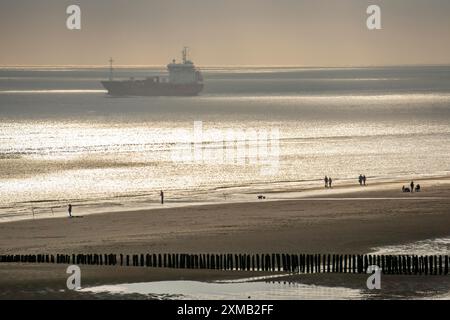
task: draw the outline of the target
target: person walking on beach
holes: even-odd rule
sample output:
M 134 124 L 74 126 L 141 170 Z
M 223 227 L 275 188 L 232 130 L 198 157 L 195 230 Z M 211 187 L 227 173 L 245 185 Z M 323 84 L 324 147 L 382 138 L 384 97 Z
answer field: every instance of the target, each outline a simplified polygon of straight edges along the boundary
M 161 204 L 164 204 L 164 193 L 161 189 L 160 194 L 161 200 Z
M 328 184 L 329 180 L 327 176 L 325 176 L 324 180 L 325 184 L 325 188 L 328 188 Z
M 329 188 L 332 188 L 332 179 L 330 176 L 328 180 L 329 182 Z
M 363 175 L 362 180 L 364 186 L 366 186 L 366 177 L 367 176 Z
M 411 189 L 411 193 L 414 192 L 414 183 L 412 180 L 410 185 Z
M 68 210 L 69 218 L 72 218 L 72 206 L 70 203 L 68 206 Z
M 362 186 L 363 181 L 363 177 L 361 173 L 359 176 L 359 180 L 358 178 L 360 186 Z

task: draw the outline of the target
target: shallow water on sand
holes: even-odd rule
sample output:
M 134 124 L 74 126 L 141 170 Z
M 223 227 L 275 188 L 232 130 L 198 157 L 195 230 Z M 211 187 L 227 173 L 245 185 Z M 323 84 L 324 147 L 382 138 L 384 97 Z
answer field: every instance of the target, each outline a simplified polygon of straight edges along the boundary
M 445 237 L 443 238 L 428 239 L 409 243 L 396 245 L 387 246 L 372 248 L 370 254 L 383 255 L 446 255 L 450 255 L 450 237 Z
M 415 289 L 407 280 L 398 282 L 392 288 L 392 284 L 386 288 L 382 282 L 381 290 L 367 290 L 365 280 L 361 279 L 361 288 L 347 287 L 340 281 L 340 285 L 334 286 L 306 284 L 295 282 L 271 280 L 263 281 L 249 281 L 243 280 L 209 282 L 191 281 L 165 281 L 134 283 L 128 283 L 116 285 L 104 285 L 79 289 L 80 292 L 100 295 L 109 294 L 124 298 L 137 294 L 153 299 L 207 300 L 357 300 L 380 299 L 437 299 L 448 300 L 450 296 L 449 288 L 444 286 L 430 290 L 429 285 L 425 290 L 422 284 L 416 284 Z
M 81 289 L 82 292 L 87 292 L 102 293 L 106 292 L 125 295 L 135 293 L 146 295 L 151 295 L 158 298 L 171 298 L 193 300 L 201 300 L 205 299 L 222 300 L 226 299 L 235 300 L 247 300 L 251 299 L 262 300 L 286 300 L 299 299 L 303 300 L 330 299 L 358 299 L 362 297 L 360 290 L 351 289 L 340 287 L 330 287 L 307 285 L 296 283 L 270 282 L 243 282 L 223 283 L 209 282 L 187 281 L 163 281 L 157 282 L 126 284 L 94 287 Z

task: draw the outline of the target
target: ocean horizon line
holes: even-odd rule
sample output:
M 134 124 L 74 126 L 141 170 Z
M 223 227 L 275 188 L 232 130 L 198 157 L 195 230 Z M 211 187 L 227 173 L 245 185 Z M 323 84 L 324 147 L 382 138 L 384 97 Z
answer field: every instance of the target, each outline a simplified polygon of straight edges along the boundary
M 248 65 L 244 64 L 240 65 L 236 64 L 222 65 L 199 65 L 200 68 L 220 68 L 224 69 L 243 68 L 257 69 L 268 68 L 291 69 L 291 68 L 306 69 L 355 69 L 378 68 L 412 67 L 450 67 L 450 63 L 439 63 L 437 64 L 397 64 L 375 65 L 338 65 L 334 66 L 294 65 L 273 65 L 269 64 L 265 65 Z M 0 69 L 8 70 L 9 69 L 44 69 L 48 68 L 55 69 L 65 69 L 69 68 L 78 69 L 98 69 L 109 68 L 110 66 L 106 64 L 95 64 L 89 65 L 77 64 L 69 65 L 62 64 L 48 65 L 44 64 L 36 65 L 28 65 L 26 64 L 22 65 L 13 64 L 9 65 L 0 65 Z M 118 64 L 113 67 L 117 69 L 136 68 L 166 68 L 166 64 Z

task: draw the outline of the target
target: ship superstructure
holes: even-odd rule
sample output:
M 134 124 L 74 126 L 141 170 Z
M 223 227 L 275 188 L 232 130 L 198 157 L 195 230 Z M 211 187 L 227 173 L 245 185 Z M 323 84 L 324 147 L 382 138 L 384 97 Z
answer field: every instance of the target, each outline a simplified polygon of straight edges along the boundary
M 194 96 L 199 94 L 204 87 L 202 74 L 195 66 L 193 62 L 188 59 L 187 54 L 187 46 L 182 50 L 182 63 L 177 63 L 175 59 L 167 66 L 168 74 L 168 78 L 157 76 L 151 77 L 141 80 L 130 79 L 128 80 L 113 80 L 113 73 L 112 58 L 110 61 L 110 75 L 108 81 L 102 81 L 102 84 L 110 95 L 117 96 Z

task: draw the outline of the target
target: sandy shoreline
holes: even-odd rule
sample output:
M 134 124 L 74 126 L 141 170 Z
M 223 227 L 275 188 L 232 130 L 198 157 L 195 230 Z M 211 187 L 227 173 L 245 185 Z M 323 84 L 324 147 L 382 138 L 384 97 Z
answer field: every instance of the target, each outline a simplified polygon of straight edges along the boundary
M 218 189 L 214 191 L 201 191 L 197 193 L 191 193 L 183 191 L 169 190 L 165 192 L 165 206 L 160 205 L 159 191 L 150 192 L 137 198 L 128 195 L 120 201 L 120 197 L 107 201 L 103 199 L 91 199 L 83 201 L 70 201 L 79 215 L 103 214 L 117 212 L 128 212 L 190 207 L 213 205 L 223 205 L 241 203 L 259 203 L 258 195 L 265 195 L 265 202 L 285 200 L 297 200 L 324 197 L 329 198 L 333 196 L 340 197 L 344 194 L 351 194 L 351 197 L 365 197 L 364 190 L 352 179 L 335 179 L 332 189 L 324 189 L 322 180 L 317 180 L 311 185 L 311 181 L 304 186 L 305 181 L 297 181 L 269 184 L 265 187 L 258 185 L 253 191 L 247 187 L 237 187 Z M 20 205 L 22 209 L 18 212 L 10 211 L 4 206 L 0 215 L 0 223 L 28 220 L 59 218 L 67 217 L 67 202 L 49 201 L 26 202 Z M 368 184 L 370 192 L 392 190 L 396 195 L 403 185 L 409 185 L 410 177 L 397 178 L 369 178 Z M 425 176 L 415 179 L 416 183 L 424 182 L 432 185 L 449 183 L 450 175 L 433 175 Z
M 365 252 L 375 246 L 408 242 L 450 235 L 450 179 L 420 181 L 424 190 L 420 193 L 406 194 L 400 192 L 397 184 L 390 183 L 338 190 L 324 190 L 309 198 L 272 201 L 268 200 L 255 202 L 207 205 L 96 214 L 70 219 L 66 217 L 62 218 L 42 219 L 0 223 L 0 253 L 60 252 L 64 253 L 81 252 L 114 252 L 118 253 L 149 252 L 305 252 Z
M 285 200 L 209 205 L 96 214 L 71 219 L 65 218 L 40 219 L 0 223 L 0 254 L 53 253 L 156 253 L 160 252 L 201 253 L 262 253 L 365 253 L 376 247 L 450 236 L 450 179 L 426 179 L 419 181 L 423 189 L 422 193 L 404 194 L 399 189 L 400 183 L 389 183 L 337 190 L 323 190 L 312 197 Z M 136 282 L 186 278 L 203 280 L 247 276 L 242 274 L 209 271 L 163 270 L 141 268 L 107 271 L 94 268 L 88 272 L 87 280 L 89 284 Z M 2 286 L 11 290 L 10 294 L 21 297 L 19 293 L 11 293 L 14 289 L 34 288 L 39 285 L 54 288 L 61 286 L 61 282 L 55 287 L 51 274 L 60 267 L 58 281 L 66 277 L 63 266 L 1 265 L 0 269 Z M 325 281 L 329 285 L 350 281 L 347 276 Z M 426 290 L 423 280 L 417 279 L 417 283 Z M 314 281 L 323 282 L 324 278 L 317 277 Z M 29 282 L 26 277 L 37 279 Z

